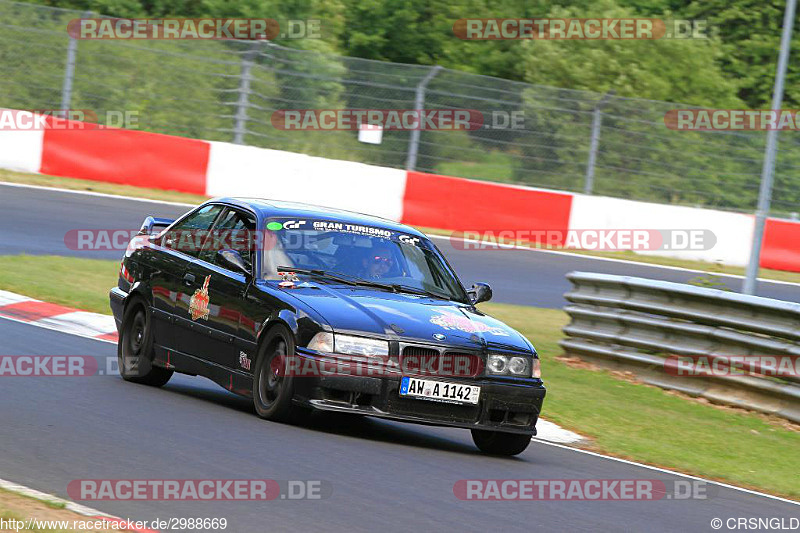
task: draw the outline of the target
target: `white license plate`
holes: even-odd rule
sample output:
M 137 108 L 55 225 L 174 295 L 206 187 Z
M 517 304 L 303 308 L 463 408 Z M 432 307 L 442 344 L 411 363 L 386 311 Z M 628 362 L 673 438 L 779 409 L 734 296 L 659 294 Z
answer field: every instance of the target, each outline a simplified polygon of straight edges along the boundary
M 480 393 L 480 387 L 460 384 L 406 377 L 402 377 L 399 394 L 402 396 L 412 397 L 436 401 L 467 404 L 477 404 Z

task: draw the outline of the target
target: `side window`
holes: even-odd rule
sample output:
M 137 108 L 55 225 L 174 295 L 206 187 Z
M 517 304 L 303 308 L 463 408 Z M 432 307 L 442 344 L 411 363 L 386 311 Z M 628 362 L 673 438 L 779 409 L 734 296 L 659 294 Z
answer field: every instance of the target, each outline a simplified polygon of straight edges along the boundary
M 197 257 L 214 221 L 222 210 L 222 206 L 212 204 L 203 207 L 190 215 L 168 231 L 163 240 L 163 245 L 168 248 L 180 251 L 189 255 Z
M 219 219 L 215 225 L 200 255 L 200 259 L 215 264 L 219 264 L 217 260 L 217 252 L 222 249 L 231 249 L 239 252 L 247 268 L 252 272 L 252 256 L 254 249 L 256 222 L 251 216 L 229 208 Z

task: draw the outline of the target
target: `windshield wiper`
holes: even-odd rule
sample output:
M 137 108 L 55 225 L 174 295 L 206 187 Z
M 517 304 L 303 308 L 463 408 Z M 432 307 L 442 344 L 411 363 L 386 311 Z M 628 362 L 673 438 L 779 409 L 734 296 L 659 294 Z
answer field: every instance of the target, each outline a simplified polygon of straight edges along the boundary
M 439 299 L 451 300 L 451 298 L 445 295 L 428 291 L 424 289 L 400 284 L 388 284 L 356 278 L 346 277 L 319 269 L 308 269 L 280 266 L 276 268 L 278 272 L 290 272 L 307 275 L 339 282 L 353 286 L 361 286 L 377 288 L 397 293 L 401 292 L 427 296 Z
M 397 292 L 402 292 L 421 295 L 425 295 L 439 299 L 451 300 L 451 298 L 447 295 L 426 290 L 426 289 L 399 284 L 392 284 L 391 287 Z
M 318 269 L 309 269 L 281 266 L 280 266 L 276 269 L 278 273 L 287 272 L 308 275 L 315 277 L 327 279 L 354 286 L 360 284 L 355 280 L 350 279 Z
M 275 269 L 279 272 L 289 272 L 311 276 L 335 281 L 352 286 L 361 286 L 377 288 L 388 290 L 393 292 L 397 292 L 393 286 L 367 280 L 347 276 L 318 269 L 309 269 L 289 267 L 280 266 Z

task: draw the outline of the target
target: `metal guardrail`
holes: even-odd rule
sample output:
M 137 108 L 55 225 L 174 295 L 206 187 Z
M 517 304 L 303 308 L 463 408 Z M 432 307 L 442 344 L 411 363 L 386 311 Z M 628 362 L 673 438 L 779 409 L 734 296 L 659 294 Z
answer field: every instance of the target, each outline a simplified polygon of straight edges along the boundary
M 776 415 L 800 423 L 800 377 L 796 374 L 777 377 L 759 368 L 753 373 L 736 373 L 736 364 L 727 368 L 731 371 L 705 376 L 678 375 L 675 365 L 678 357 L 713 357 L 722 368 L 736 356 L 763 356 L 786 357 L 785 361 L 796 361 L 800 356 L 800 304 L 682 284 L 631 277 L 581 272 L 573 272 L 567 275 L 574 288 L 564 296 L 571 303 L 564 308 L 572 320 L 563 330 L 568 337 L 560 342 L 567 355 L 576 356 L 606 368 L 631 371 L 646 383 L 704 398 L 710 401 Z

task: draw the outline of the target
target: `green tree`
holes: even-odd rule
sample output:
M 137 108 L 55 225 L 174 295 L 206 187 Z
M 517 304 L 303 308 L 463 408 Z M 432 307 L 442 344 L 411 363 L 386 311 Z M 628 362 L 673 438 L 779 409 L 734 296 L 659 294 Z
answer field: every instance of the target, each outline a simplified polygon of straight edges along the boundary
M 521 43 L 525 50 L 523 59 L 526 81 L 538 84 L 601 92 L 613 89 L 621 96 L 724 107 L 733 107 L 742 105 L 736 96 L 736 84 L 724 76 L 716 60 L 721 54 L 720 44 L 714 38 L 706 39 L 676 40 L 665 39 L 649 40 L 532 40 Z M 588 13 L 581 7 L 555 7 L 548 12 L 547 17 L 562 18 L 596 17 L 601 18 L 629 18 L 637 15 L 630 10 L 619 6 L 612 0 L 601 0 L 594 3 L 594 8 Z
M 733 80 L 738 87 L 738 96 L 752 108 L 770 108 L 786 0 L 695 0 L 685 10 L 687 17 L 707 20 L 718 29 L 717 33 L 722 43 L 722 53 L 718 58 L 718 63 L 729 79 Z M 794 27 L 784 95 L 784 108 L 797 108 L 800 104 L 800 20 L 796 16 Z

